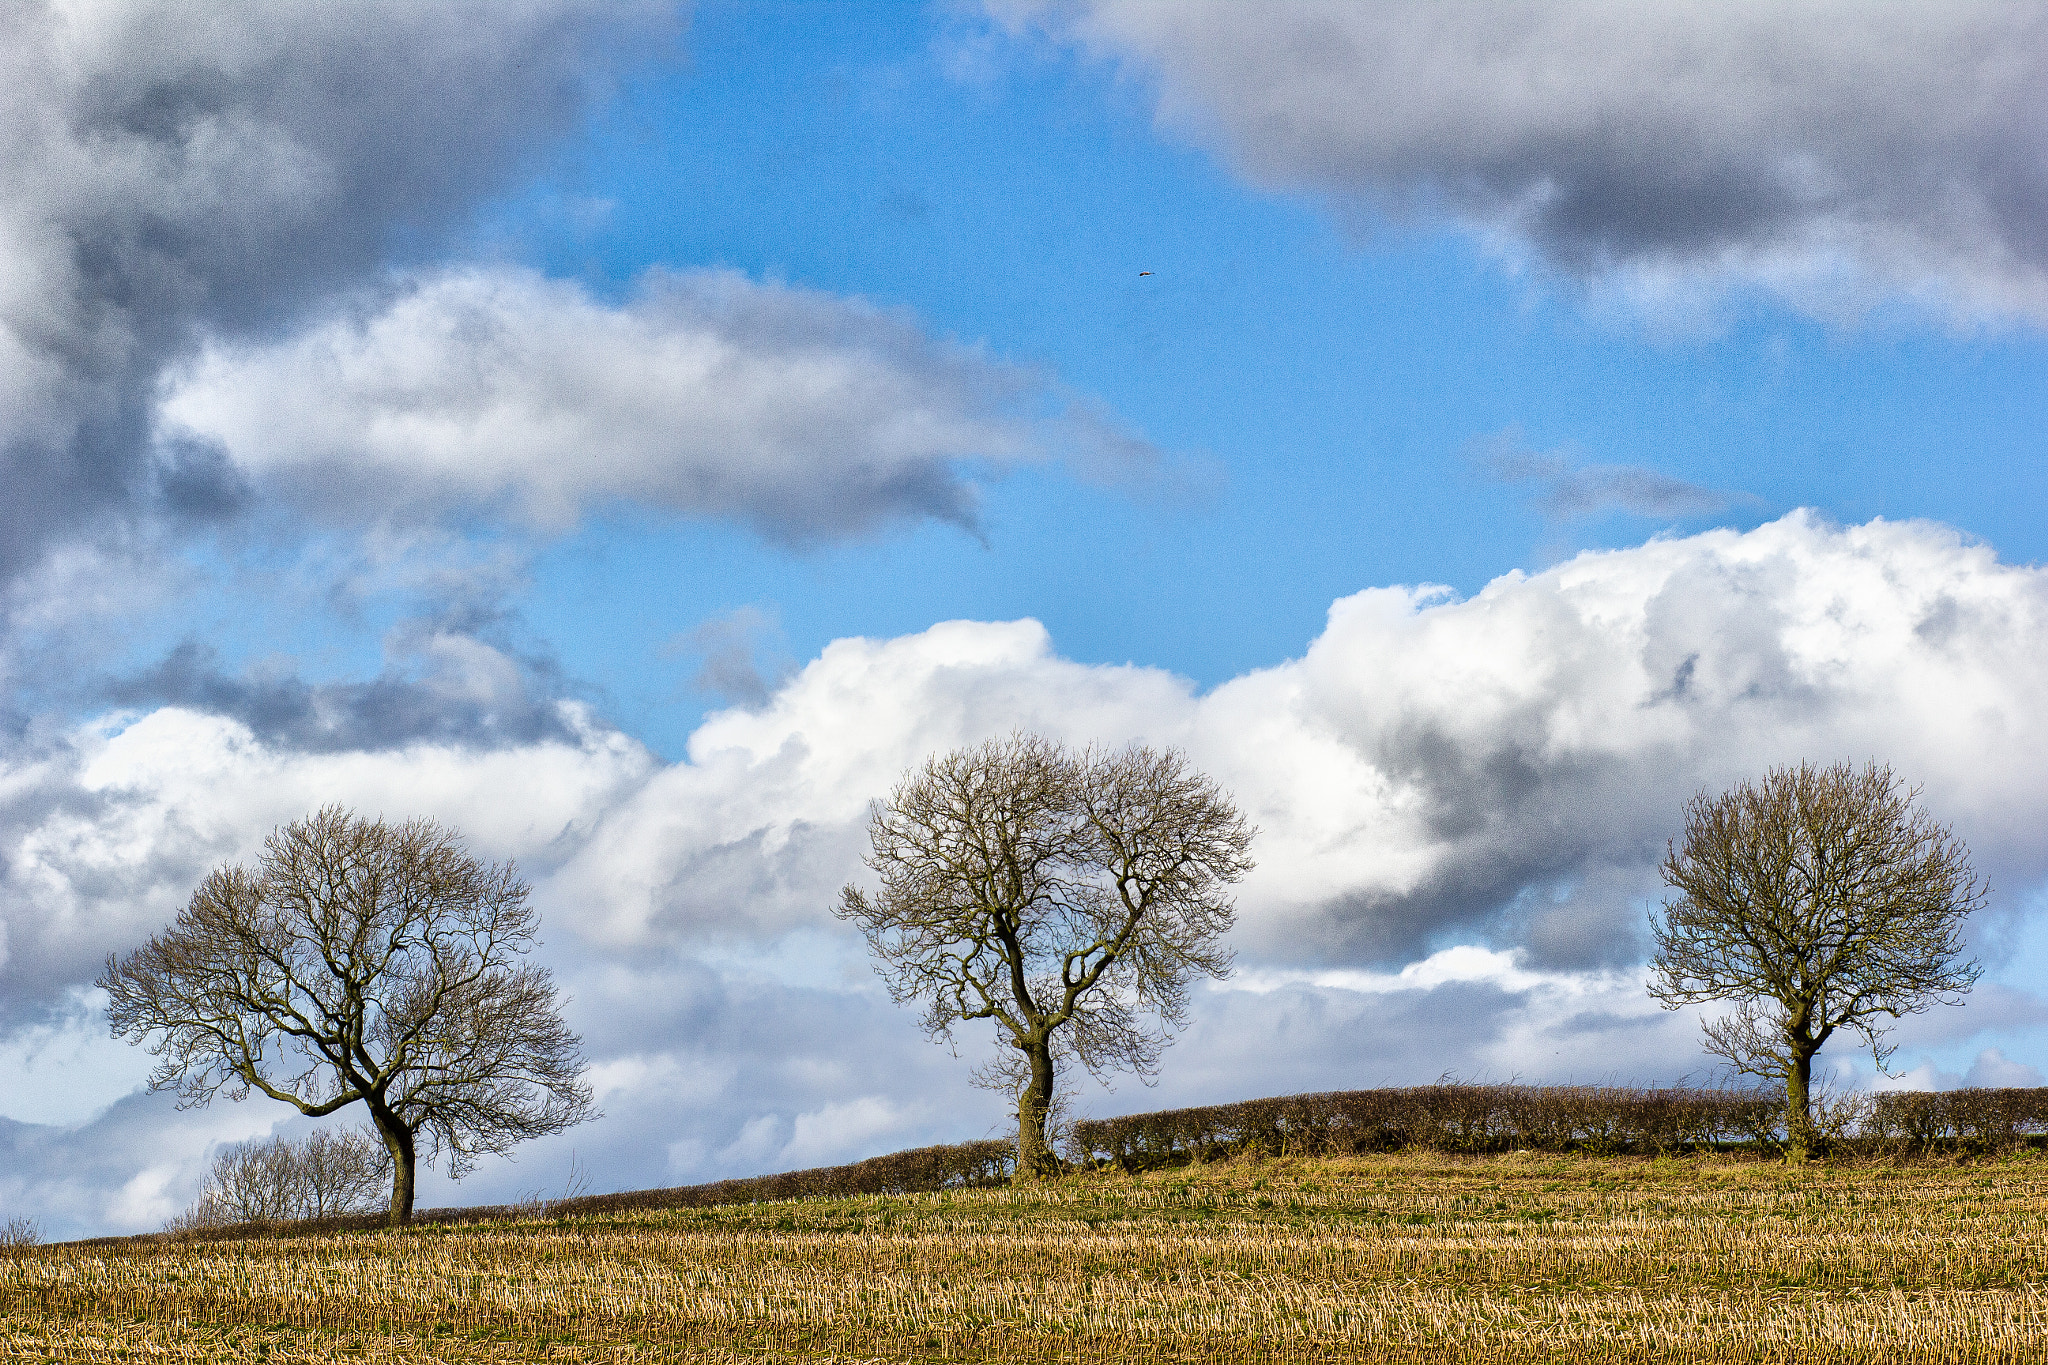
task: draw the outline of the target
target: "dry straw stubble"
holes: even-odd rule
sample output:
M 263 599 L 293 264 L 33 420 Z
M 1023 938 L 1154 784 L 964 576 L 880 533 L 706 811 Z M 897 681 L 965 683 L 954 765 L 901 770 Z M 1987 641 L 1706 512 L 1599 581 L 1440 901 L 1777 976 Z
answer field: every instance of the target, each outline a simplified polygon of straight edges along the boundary
M 2048 1164 L 2028 1155 L 1976 1164 L 1836 1166 L 1796 1176 L 1773 1164 L 1714 1157 L 1668 1160 L 1407 1155 L 1236 1162 L 1135 1175 L 1092 1173 L 1035 1190 L 985 1189 L 616 1214 L 549 1221 L 185 1245 L 167 1241 L 21 1251 L 0 1262 L 7 1331 L 163 1344 L 166 1331 L 270 1331 L 277 1349 L 341 1352 L 347 1338 L 388 1355 L 405 1343 L 435 1359 L 496 1359 L 520 1343 L 561 1359 L 629 1359 L 631 1351 L 762 1351 L 799 1357 L 1255 1361 L 1324 1358 L 1519 1360 L 2024 1360 L 2047 1338 Z

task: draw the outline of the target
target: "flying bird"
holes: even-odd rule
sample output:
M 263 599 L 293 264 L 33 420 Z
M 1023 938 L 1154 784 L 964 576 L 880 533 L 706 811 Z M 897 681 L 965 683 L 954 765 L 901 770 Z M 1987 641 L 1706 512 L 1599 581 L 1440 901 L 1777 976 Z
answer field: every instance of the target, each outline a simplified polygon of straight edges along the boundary
M 1139 277 L 1144 277 L 1149 276 L 1154 272 L 1146 271 L 1139 272 Z

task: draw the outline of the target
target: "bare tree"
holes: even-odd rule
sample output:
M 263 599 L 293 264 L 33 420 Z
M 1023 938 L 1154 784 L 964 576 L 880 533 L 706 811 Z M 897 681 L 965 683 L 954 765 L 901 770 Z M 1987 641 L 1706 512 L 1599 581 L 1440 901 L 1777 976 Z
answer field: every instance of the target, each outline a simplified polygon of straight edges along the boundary
M 171 1222 L 168 1230 L 176 1231 L 250 1221 L 283 1221 L 368 1212 L 382 1202 L 380 1191 L 389 1183 L 392 1164 L 388 1150 L 375 1134 L 357 1127 L 336 1132 L 317 1130 L 298 1142 L 281 1136 L 232 1144 L 218 1151 L 195 1204 Z
M 1886 765 L 1822 767 L 1801 763 L 1711 798 L 1703 792 L 1686 806 L 1683 845 L 1671 848 L 1661 870 L 1676 895 L 1651 920 L 1656 947 L 1651 993 L 1668 1008 L 1711 1001 L 1736 1001 L 1734 1011 L 1705 1025 L 1706 1047 L 1743 1072 L 1786 1084 L 1788 1140 L 1795 1159 L 1808 1155 L 1818 1144 L 1811 1111 L 1812 1060 L 1839 1028 L 1858 1033 L 1881 1070 L 1891 1054 L 1887 1022 L 1955 999 L 1978 979 L 1978 964 L 1964 961 L 1963 921 L 1989 894 L 1973 873 L 1965 845 L 1916 805 L 1918 789 L 1907 789 Z
M 1197 975 L 1226 976 L 1231 957 L 1220 941 L 1235 919 L 1227 888 L 1253 867 L 1248 852 L 1255 833 L 1215 784 L 1190 768 L 1183 756 L 1135 745 L 1116 753 L 1072 752 L 1044 738 L 1021 734 L 933 757 L 872 808 L 868 864 L 881 879 L 878 894 L 845 887 L 837 914 L 861 928 L 898 1003 L 923 1002 L 925 1027 L 935 1039 L 949 1039 L 955 1023 L 991 1019 L 1008 1050 L 984 1079 L 1014 1085 L 1018 1101 L 1018 1171 L 1028 1178 L 1056 1167 L 1045 1132 L 1060 1063 L 1072 1059 L 1098 1078 L 1125 1069 L 1150 1079 L 1171 1030 L 1185 1022 L 1189 984 Z
M 373 1210 L 392 1170 L 391 1154 L 374 1132 L 361 1128 L 349 1128 L 338 1131 L 318 1130 L 294 1145 L 293 1154 L 296 1177 L 296 1211 L 292 1217 L 319 1218 Z
M 580 1041 L 561 1019 L 550 972 L 526 961 L 539 919 L 514 868 L 472 858 L 453 833 L 426 819 L 391 825 L 332 806 L 272 833 L 257 868 L 227 865 L 208 875 L 172 928 L 118 963 L 110 957 L 102 979 L 116 1036 L 155 1039 L 152 1089 L 174 1089 L 185 1105 L 205 1104 L 224 1088 L 237 1101 L 254 1089 L 317 1118 L 361 1102 L 392 1160 L 391 1221 L 401 1225 L 411 1218 L 419 1150 L 432 1162 L 444 1153 L 458 1179 L 486 1154 L 571 1126 L 593 1115 L 590 1090 L 580 1082 Z

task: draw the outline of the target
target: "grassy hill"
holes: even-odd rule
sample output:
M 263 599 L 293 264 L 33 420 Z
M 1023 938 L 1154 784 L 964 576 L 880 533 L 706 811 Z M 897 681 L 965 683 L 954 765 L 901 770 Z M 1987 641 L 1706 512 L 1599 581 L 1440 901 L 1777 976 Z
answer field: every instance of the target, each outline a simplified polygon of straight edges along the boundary
M 34 1360 L 379 1361 L 903 1360 L 1048 1361 L 1896 1361 L 2041 1360 L 2048 1326 L 2048 1158 L 2023 1149 L 1999 1158 L 1807 1167 L 1714 1154 L 1675 1158 L 1417 1153 L 1230 1161 L 1130 1174 L 1102 1170 L 1035 1187 L 798 1200 L 180 1244 L 164 1239 L 38 1248 L 0 1255 L 0 1357 Z

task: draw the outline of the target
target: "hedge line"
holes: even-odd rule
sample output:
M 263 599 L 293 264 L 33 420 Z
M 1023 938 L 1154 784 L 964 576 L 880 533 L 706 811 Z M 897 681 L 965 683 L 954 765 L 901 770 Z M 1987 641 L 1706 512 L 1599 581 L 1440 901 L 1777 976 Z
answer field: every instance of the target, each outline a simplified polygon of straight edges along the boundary
M 1069 1155 L 1086 1164 L 1110 1164 L 1130 1169 L 1255 1152 L 1273 1155 L 1341 1154 L 1407 1148 L 1479 1153 L 1521 1149 L 1607 1153 L 1660 1153 L 1738 1144 L 1771 1147 L 1783 1136 L 1783 1096 L 1771 1090 L 1447 1085 L 1306 1094 L 1073 1123 Z M 921 1192 L 1001 1183 L 1014 1169 L 1014 1144 L 1006 1139 L 911 1149 L 844 1165 L 685 1186 L 517 1204 L 419 1210 L 415 1224 L 453 1224 L 707 1206 L 808 1197 Z M 2048 1087 L 1888 1093 L 1870 1097 L 1842 1142 L 1849 1150 L 1907 1155 L 1949 1150 L 2006 1151 L 2048 1131 Z M 142 1240 L 206 1241 L 375 1229 L 386 1223 L 379 1213 L 284 1224 L 239 1224 L 172 1234 L 145 1234 Z M 124 1237 L 88 1239 L 87 1244 L 132 1242 Z
M 817 1196 L 908 1193 L 996 1184 L 1006 1180 L 1014 1165 L 1014 1143 L 1006 1140 L 986 1140 L 907 1150 L 842 1165 L 684 1186 L 499 1205 L 416 1210 L 413 1224 L 463 1224 L 540 1217 L 568 1217 L 629 1211 L 712 1206 Z M 144 1234 L 142 1238 L 209 1242 L 261 1236 L 308 1235 L 381 1229 L 389 1221 L 383 1212 L 283 1223 L 244 1223 L 172 1233 Z M 134 1238 L 95 1238 L 87 1244 L 127 1242 Z
M 1875 1097 L 1862 1137 L 1884 1147 L 1934 1151 L 1949 1145 L 2001 1151 L 2023 1145 L 2029 1137 L 2048 1132 L 2048 1088 L 1973 1088 L 1936 1092 L 1886 1092 Z
M 910 1149 L 850 1164 L 695 1185 L 549 1201 L 547 1214 L 567 1216 L 636 1210 L 694 1207 L 818 1196 L 909 1193 L 994 1184 L 1006 1179 L 1014 1164 L 1014 1143 L 1001 1139 Z M 437 1221 L 460 1221 L 477 1210 L 433 1210 L 422 1216 Z M 498 1206 L 490 1211 L 496 1216 L 531 1216 L 531 1206 Z
M 1670 1151 L 1723 1143 L 1768 1141 L 1780 1120 L 1783 1102 L 1764 1091 L 1438 1084 L 1434 1086 L 1296 1095 L 1074 1123 L 1072 1142 L 1082 1159 L 1135 1169 L 1182 1159 L 1202 1160 L 1244 1152 L 1284 1155 L 1338 1154 L 1411 1148 L 1465 1152 L 1493 1152 L 1526 1148 L 1599 1152 Z
M 1438 1084 L 1424 1087 L 1306 1094 L 1079 1122 L 1071 1126 L 1074 1155 L 1086 1162 L 1138 1169 L 1180 1160 L 1205 1160 L 1247 1151 L 1279 1155 L 1337 1154 L 1410 1148 L 1473 1153 L 1526 1149 L 1604 1153 L 1662 1153 L 1731 1145 L 1774 1146 L 1784 1135 L 1784 1097 L 1776 1090 Z M 1860 1110 L 1840 1115 L 1838 1142 L 1847 1150 L 1907 1154 L 1949 1149 L 2007 1150 L 2048 1129 L 2048 1088 L 1886 1093 L 1862 1100 Z

